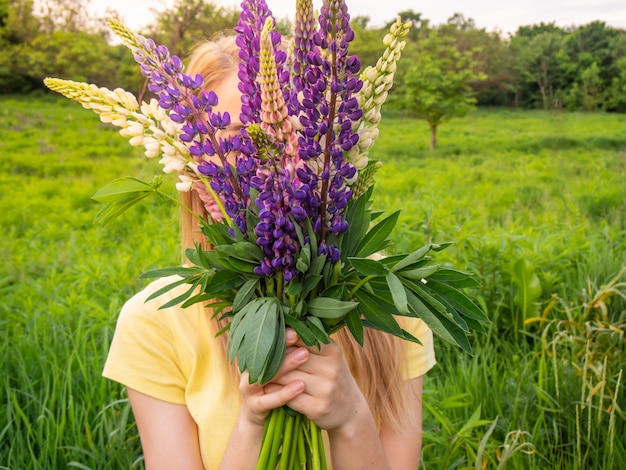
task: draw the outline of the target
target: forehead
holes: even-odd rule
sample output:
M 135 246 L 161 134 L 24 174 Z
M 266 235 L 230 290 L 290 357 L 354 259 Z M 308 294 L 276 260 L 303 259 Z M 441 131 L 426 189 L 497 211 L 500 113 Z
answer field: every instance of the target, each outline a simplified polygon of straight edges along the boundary
M 223 80 L 213 87 L 211 89 L 218 95 L 218 104 L 213 109 L 214 112 L 229 112 L 232 121 L 238 121 L 241 110 L 241 93 L 238 88 L 238 82 L 237 71 L 235 70 L 227 75 Z

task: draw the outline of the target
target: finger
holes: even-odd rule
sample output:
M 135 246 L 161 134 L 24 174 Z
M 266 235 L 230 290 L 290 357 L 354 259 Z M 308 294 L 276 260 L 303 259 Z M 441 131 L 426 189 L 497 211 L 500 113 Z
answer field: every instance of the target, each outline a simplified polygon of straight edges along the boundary
M 277 373 L 271 381 L 284 385 L 288 382 L 293 381 L 295 378 L 289 378 L 288 375 L 309 360 L 310 356 L 310 352 L 304 347 L 293 347 L 288 350 L 282 363 Z
M 268 411 L 282 406 L 293 400 L 304 391 L 305 387 L 304 382 L 297 380 L 283 386 L 272 385 L 265 388 L 265 394 L 257 395 L 251 399 L 256 402 L 256 407 L 261 410 Z
M 287 347 L 289 347 L 295 345 L 299 340 L 299 338 L 296 332 L 291 328 L 287 328 L 285 331 L 285 339 Z

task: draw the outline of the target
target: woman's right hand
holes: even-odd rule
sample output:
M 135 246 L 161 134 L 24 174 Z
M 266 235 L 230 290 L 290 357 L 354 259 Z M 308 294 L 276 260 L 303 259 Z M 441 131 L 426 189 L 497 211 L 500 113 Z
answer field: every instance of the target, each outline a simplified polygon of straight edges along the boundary
M 303 380 L 284 381 L 285 376 L 306 362 L 309 358 L 310 352 L 304 347 L 296 347 L 299 338 L 293 329 L 288 328 L 285 333 L 285 337 L 287 350 L 285 358 L 281 367 L 272 381 L 264 385 L 256 383 L 250 384 L 247 371 L 241 375 L 239 387 L 242 399 L 241 418 L 250 424 L 263 427 L 267 416 L 271 410 L 283 406 L 301 394 L 305 388 Z

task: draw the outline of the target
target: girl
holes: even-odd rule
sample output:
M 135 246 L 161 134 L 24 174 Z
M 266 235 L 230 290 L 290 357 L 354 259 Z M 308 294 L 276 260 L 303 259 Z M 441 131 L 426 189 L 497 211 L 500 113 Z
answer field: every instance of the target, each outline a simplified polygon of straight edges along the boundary
M 147 469 L 254 469 L 262 440 L 264 420 L 270 410 L 285 405 L 307 416 L 325 431 L 327 459 L 334 469 L 416 470 L 419 463 L 421 440 L 421 401 L 423 376 L 435 363 L 431 332 L 421 320 L 401 318 L 402 326 L 421 341 L 421 345 L 411 344 L 377 331 L 366 329 L 365 344 L 362 349 L 345 330 L 334 334 L 332 343 L 318 348 L 305 347 L 292 329 L 286 332 L 287 353 L 279 373 L 267 385 L 249 384 L 247 373 L 240 374 L 226 359 L 224 336 L 214 337 L 221 327 L 206 305 L 196 304 L 183 310 L 180 306 L 159 310 L 160 306 L 180 294 L 182 290 L 174 290 L 146 303 L 146 297 L 173 279 L 160 279 L 129 300 L 122 309 L 103 375 L 126 386 L 139 431 Z M 187 73 L 202 73 L 207 90 L 215 90 L 220 100 L 214 111 L 228 111 L 232 118 L 232 125 L 223 132 L 236 133 L 243 127 L 238 118 L 241 106 L 241 94 L 238 89 L 238 49 L 232 36 L 201 45 L 192 55 Z M 183 210 L 181 227 L 183 249 L 199 242 L 210 248 L 197 231 L 197 221 Z M 184 194 L 183 202 L 197 214 L 207 214 L 204 192 L 197 184 L 195 190 Z

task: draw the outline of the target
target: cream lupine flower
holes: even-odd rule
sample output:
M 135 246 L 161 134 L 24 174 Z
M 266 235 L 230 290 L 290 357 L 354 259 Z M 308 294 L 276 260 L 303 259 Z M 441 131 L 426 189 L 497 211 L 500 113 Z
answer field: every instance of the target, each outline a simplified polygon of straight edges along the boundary
M 190 155 L 187 147 L 178 141 L 181 125 L 172 121 L 164 110 L 158 104 L 157 100 L 153 99 L 147 103 L 143 101 L 140 107 L 134 95 L 120 88 L 113 90 L 91 84 L 51 78 L 47 78 L 43 81 L 50 89 L 58 92 L 69 98 L 79 102 L 82 106 L 99 114 L 101 121 L 121 128 L 119 132 L 122 136 L 129 138 L 129 143 L 134 146 L 144 146 L 146 158 L 154 158 L 160 155 L 162 159 L 158 162 L 163 165 L 163 171 L 167 173 L 178 172 L 180 181 L 176 186 L 179 191 L 190 191 L 195 180 L 189 175 L 197 174 L 196 170 L 197 166 Z M 185 176 L 179 173 L 188 170 Z
M 363 82 L 363 86 L 357 96 L 363 113 L 362 117 L 355 130 L 359 135 L 359 143 L 351 149 L 347 156 L 348 160 L 360 171 L 366 168 L 369 161 L 367 153 L 377 139 L 379 131 L 377 126 L 381 118 L 381 108 L 387 97 L 389 91 L 392 87 L 397 63 L 407 42 L 401 39 L 406 36 L 411 26 L 410 22 L 403 23 L 399 18 L 391 27 L 390 31 L 384 38 L 383 43 L 387 46 L 383 54 L 378 60 L 375 67 L 369 66 L 360 73 L 360 78 Z

